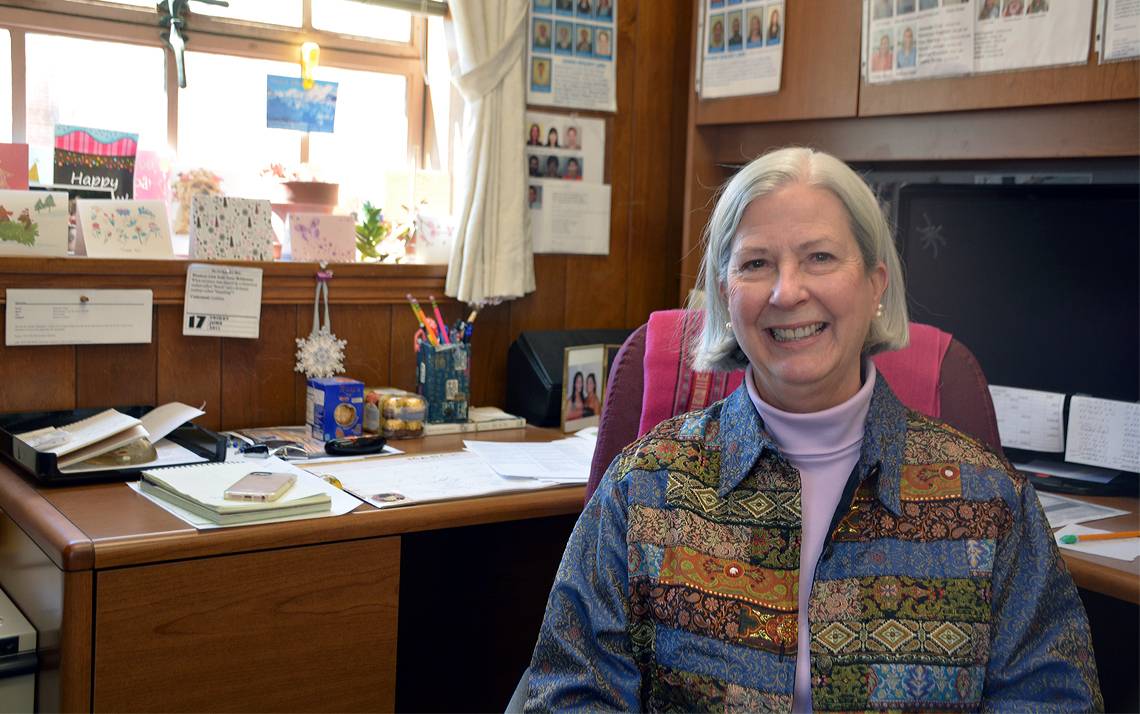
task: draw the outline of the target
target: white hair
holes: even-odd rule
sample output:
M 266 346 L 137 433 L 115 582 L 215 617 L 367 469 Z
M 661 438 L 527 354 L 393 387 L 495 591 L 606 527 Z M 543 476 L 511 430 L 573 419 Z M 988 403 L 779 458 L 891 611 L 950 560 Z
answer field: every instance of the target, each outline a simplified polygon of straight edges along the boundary
M 733 371 L 749 364 L 729 326 L 729 313 L 722 287 L 726 278 L 733 246 L 742 216 L 751 202 L 790 184 L 800 183 L 828 190 L 839 199 L 849 217 L 850 226 L 868 274 L 882 261 L 887 271 L 887 286 L 882 298 L 882 316 L 873 319 L 862 349 L 864 356 L 905 347 L 909 340 L 907 307 L 900 262 L 890 229 L 871 189 L 849 166 L 829 154 L 802 147 L 790 147 L 769 152 L 746 165 L 723 187 L 704 233 L 705 251 L 697 284 L 704 294 L 701 306 L 690 301 L 690 308 L 704 307 L 703 327 L 692 339 L 693 367 L 698 370 Z

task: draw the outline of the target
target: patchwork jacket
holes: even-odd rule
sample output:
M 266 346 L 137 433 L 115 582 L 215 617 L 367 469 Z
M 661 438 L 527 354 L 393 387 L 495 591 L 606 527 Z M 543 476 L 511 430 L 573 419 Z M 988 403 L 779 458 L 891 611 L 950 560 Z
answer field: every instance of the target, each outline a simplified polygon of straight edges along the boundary
M 810 601 L 812 705 L 816 711 L 948 710 L 1083 711 L 1103 709 L 1085 613 L 1033 489 L 1001 458 L 966 435 L 905 408 L 881 378 L 874 389 L 859 460 L 851 476 L 816 571 Z M 553 587 L 531 666 L 528 710 L 589 709 L 660 710 L 790 710 L 795 677 L 801 524 L 799 474 L 778 450 L 742 386 L 721 403 L 664 422 L 616 457 L 573 531 Z

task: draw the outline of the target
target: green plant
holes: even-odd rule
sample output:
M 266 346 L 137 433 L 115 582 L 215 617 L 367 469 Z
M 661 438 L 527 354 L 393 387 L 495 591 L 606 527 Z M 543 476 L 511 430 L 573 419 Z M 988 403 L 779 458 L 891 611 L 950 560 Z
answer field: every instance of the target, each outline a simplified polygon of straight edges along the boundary
M 357 249 L 367 260 L 383 261 L 388 254 L 379 252 L 379 245 L 391 231 L 391 224 L 383 219 L 382 209 L 375 207 L 369 202 L 364 202 L 362 211 L 365 219 L 356 226 L 356 241 Z

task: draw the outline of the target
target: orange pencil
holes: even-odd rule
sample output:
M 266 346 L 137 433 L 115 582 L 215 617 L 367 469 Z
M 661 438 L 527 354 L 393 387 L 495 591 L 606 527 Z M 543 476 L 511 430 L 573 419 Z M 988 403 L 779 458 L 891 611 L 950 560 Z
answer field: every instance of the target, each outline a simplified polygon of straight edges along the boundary
M 1105 533 L 1074 535 L 1073 534 L 1063 535 L 1060 540 L 1065 544 L 1074 544 L 1078 542 L 1119 539 L 1140 537 L 1140 531 L 1136 530 L 1131 531 L 1109 532 Z

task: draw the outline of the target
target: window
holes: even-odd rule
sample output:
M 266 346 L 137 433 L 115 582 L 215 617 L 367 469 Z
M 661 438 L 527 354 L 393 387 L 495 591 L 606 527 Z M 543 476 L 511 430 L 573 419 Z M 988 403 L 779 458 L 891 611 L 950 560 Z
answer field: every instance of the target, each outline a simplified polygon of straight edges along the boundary
M 188 87 L 176 88 L 173 52 L 167 47 L 157 24 L 154 0 L 42 0 L 29 7 L 0 6 L 0 77 L 14 76 L 10 87 L 0 81 L 0 139 L 28 142 L 44 183 L 50 181 L 50 152 L 57 123 L 138 132 L 140 150 L 153 150 L 174 170 L 205 168 L 222 176 L 227 194 L 270 198 L 277 187 L 261 174 L 272 164 L 281 164 L 288 172 L 339 183 L 342 209 L 355 210 L 365 199 L 392 211 L 401 204 L 409 204 L 426 168 L 436 185 L 449 186 L 450 152 L 454 144 L 451 92 L 441 20 L 434 19 L 429 33 L 427 20 L 409 13 L 350 0 L 235 0 L 227 8 L 192 2 L 187 22 L 188 43 L 183 57 Z M 272 129 L 266 126 L 266 75 L 300 76 L 298 44 L 307 40 L 319 42 L 322 52 L 315 79 L 339 83 L 333 133 Z M 450 203 L 449 191 L 435 191 L 434 203 Z M 426 102 L 433 81 L 440 84 Z M 25 53 L 13 64 L 12 52 Z
M 0 141 L 7 142 L 12 142 L 12 88 L 9 82 L 1 82 L 0 87 Z M 11 77 L 11 40 L 9 31 L 0 29 L 0 77 Z

